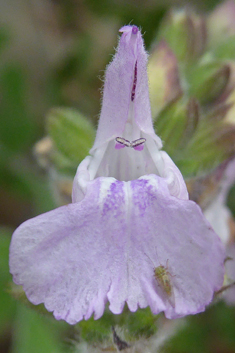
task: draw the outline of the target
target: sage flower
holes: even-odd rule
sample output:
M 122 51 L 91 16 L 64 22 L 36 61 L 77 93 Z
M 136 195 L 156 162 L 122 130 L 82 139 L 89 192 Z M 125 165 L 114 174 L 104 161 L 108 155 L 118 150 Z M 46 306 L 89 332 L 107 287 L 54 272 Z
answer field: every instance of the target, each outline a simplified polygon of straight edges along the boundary
M 101 113 L 96 138 L 89 155 L 79 164 L 73 185 L 72 203 L 38 216 L 25 222 L 14 231 L 10 249 L 10 270 L 16 284 L 22 285 L 29 300 L 34 304 L 44 303 L 48 311 L 52 311 L 56 319 L 62 319 L 73 325 L 83 319 L 89 319 L 93 313 L 96 320 L 103 315 L 107 301 L 112 314 L 120 314 L 126 304 L 131 312 L 149 306 L 154 314 L 162 312 L 170 319 L 200 312 L 211 302 L 214 292 L 222 286 L 224 273 L 223 265 L 224 257 L 224 248 L 219 238 L 214 232 L 197 205 L 188 199 L 188 192 L 181 173 L 165 151 L 161 151 L 162 145 L 161 139 L 155 134 L 152 123 L 148 88 L 147 65 L 147 56 L 140 31 L 136 26 L 125 26 L 120 29 L 122 33 L 116 53 L 111 63 L 106 70 Z

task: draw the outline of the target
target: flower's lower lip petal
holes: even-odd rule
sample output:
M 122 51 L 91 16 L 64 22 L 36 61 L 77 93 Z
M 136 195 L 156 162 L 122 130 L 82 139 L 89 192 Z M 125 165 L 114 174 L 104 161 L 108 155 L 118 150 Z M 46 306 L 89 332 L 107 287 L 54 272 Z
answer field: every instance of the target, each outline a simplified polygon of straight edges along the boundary
M 165 313 L 168 318 L 174 318 L 196 313 L 204 310 L 206 305 L 209 304 L 213 297 L 213 292 L 221 287 L 223 282 L 224 268 L 223 270 L 224 248 L 220 240 L 204 218 L 200 209 L 195 203 L 187 200 L 181 200 L 170 195 L 166 182 L 161 178 L 154 176 L 148 176 L 132 182 L 131 181 L 134 192 L 132 201 L 136 207 L 134 213 L 130 222 L 135 224 L 137 232 L 136 233 L 135 248 L 139 247 L 138 253 L 144 253 L 148 258 L 149 264 L 153 267 L 164 266 L 167 271 L 168 276 L 172 289 L 172 293 L 162 296 L 166 308 Z M 162 284 L 152 278 L 155 276 L 152 273 L 152 277 L 145 277 L 155 287 L 155 291 L 161 296 Z
M 29 300 L 35 304 L 44 303 L 48 311 L 53 311 L 55 318 L 65 320 L 72 325 L 84 318 L 88 319 L 94 312 L 96 318 L 102 316 L 107 298 L 106 294 L 109 289 L 111 277 L 106 261 L 101 260 L 105 258 L 106 247 L 105 242 L 98 236 L 99 242 L 98 246 L 95 238 L 97 234 L 96 227 L 93 228 L 92 219 L 94 212 L 89 217 L 82 203 L 76 203 L 56 209 L 27 221 L 18 228 L 13 235 L 10 251 L 10 270 L 16 283 L 22 285 Z M 88 232 L 93 233 L 93 237 L 89 237 Z
M 150 305 L 154 314 L 164 310 L 167 317 L 171 318 L 201 311 L 212 299 L 214 290 L 219 289 L 223 281 L 223 250 L 219 239 L 207 224 L 198 206 L 190 201 L 180 200 L 170 195 L 167 184 L 163 178 L 152 175 L 128 182 L 121 182 L 111 178 L 99 178 L 92 182 L 88 183 L 86 196 L 83 201 L 59 208 L 25 222 L 14 233 L 10 250 L 10 269 L 16 283 L 23 285 L 29 299 L 35 304 L 44 303 L 47 309 L 54 312 L 55 317 L 73 324 L 83 319 L 88 319 L 94 311 L 95 318 L 102 316 L 106 301 L 110 301 L 110 310 L 120 314 L 126 301 L 131 311 Z M 171 296 L 154 276 L 154 268 L 162 266 L 166 269 L 172 287 Z
M 146 278 L 143 278 L 142 280 L 142 284 L 144 292 L 145 292 L 148 303 L 152 312 L 156 315 L 160 313 L 161 312 L 166 310 L 166 306 L 163 301 L 162 297 L 159 296 L 151 282 L 147 281 Z

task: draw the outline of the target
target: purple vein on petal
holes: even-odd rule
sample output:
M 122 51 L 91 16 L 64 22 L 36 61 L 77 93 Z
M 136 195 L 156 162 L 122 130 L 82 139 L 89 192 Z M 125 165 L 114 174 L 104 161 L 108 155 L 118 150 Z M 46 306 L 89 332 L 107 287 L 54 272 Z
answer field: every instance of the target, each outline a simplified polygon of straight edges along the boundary
M 137 62 L 136 60 L 134 71 L 134 76 L 132 89 L 131 94 L 131 101 L 134 101 L 135 97 L 135 93 L 137 81 Z

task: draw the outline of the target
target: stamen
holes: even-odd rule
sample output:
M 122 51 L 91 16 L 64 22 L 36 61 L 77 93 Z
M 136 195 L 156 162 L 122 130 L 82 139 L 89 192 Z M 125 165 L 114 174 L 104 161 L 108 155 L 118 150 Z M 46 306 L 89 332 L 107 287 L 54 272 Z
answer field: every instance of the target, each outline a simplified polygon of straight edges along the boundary
M 134 148 L 134 149 L 139 151 L 143 150 L 144 146 L 144 144 L 146 141 L 146 139 L 144 138 L 140 138 L 132 141 L 132 142 L 128 140 L 121 137 L 118 137 L 115 139 L 117 143 L 115 146 L 116 149 L 120 149 L 125 147 L 129 147 Z
M 132 89 L 131 96 L 131 101 L 134 101 L 135 96 L 135 92 L 137 81 L 137 62 L 136 60 L 134 71 L 134 77 Z
M 146 140 L 145 138 L 140 138 L 131 142 L 131 147 L 135 149 L 136 150 L 140 151 L 143 150 L 144 146 L 144 144 Z
M 127 147 L 131 147 L 131 142 L 128 140 L 121 137 L 118 137 L 114 140 L 116 140 L 116 142 L 124 146 L 125 148 L 125 146 Z M 116 146 L 115 147 L 116 149 Z

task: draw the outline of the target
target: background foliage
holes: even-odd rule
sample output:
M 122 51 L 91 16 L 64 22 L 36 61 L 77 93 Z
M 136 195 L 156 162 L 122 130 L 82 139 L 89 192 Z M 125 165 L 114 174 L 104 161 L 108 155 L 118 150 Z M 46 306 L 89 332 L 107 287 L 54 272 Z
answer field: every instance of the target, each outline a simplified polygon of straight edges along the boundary
M 207 12 L 216 5 L 219 1 L 163 1 L 149 0 L 145 1 L 135 0 L 126 1 L 104 0 L 76 0 L 13 0 L 0 3 L 0 183 L 0 235 L 0 353 L 75 352 L 79 332 L 86 336 L 86 323 L 73 327 L 36 312 L 13 298 L 9 293 L 11 289 L 11 277 L 8 272 L 8 251 L 11 234 L 15 227 L 28 218 L 56 207 L 55 192 L 50 186 L 47 173 L 35 162 L 34 144 L 46 134 L 57 120 L 53 120 L 53 114 L 61 114 L 58 110 L 52 112 L 46 127 L 45 120 L 48 110 L 54 107 L 69 107 L 78 108 L 82 116 L 87 116 L 85 127 L 89 131 L 91 123 L 96 125 L 100 107 L 100 90 L 102 83 L 99 78 L 103 76 L 103 72 L 113 53 L 117 40 L 118 29 L 123 25 L 131 22 L 142 27 L 147 50 L 155 37 L 160 21 L 172 5 L 192 6 L 198 10 Z M 175 353 L 181 352 L 230 353 L 235 352 L 235 309 L 219 303 L 202 314 L 187 319 L 179 333 L 167 343 L 164 352 Z M 53 157 L 60 158 L 62 169 L 72 170 L 76 168 L 77 151 L 71 150 L 67 152 L 73 155 L 74 164 L 66 163 L 66 155 Z M 83 150 L 78 152 L 84 155 L 89 148 L 86 144 L 87 138 L 82 144 Z M 108 329 L 101 324 L 101 335 Z M 133 328 L 138 332 L 138 328 L 133 321 Z M 71 110 L 71 123 L 75 118 Z M 234 202 L 230 197 L 230 203 L 233 208 Z M 79 134 L 79 125 L 75 133 Z M 60 122 L 63 126 L 63 116 Z

